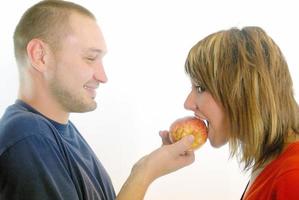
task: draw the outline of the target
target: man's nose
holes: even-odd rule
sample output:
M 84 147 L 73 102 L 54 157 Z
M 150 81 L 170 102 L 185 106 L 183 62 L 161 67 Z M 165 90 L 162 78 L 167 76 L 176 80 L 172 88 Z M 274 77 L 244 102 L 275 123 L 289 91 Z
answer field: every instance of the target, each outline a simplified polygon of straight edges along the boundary
M 106 83 L 108 80 L 106 73 L 104 69 L 103 63 L 101 62 L 99 62 L 95 67 L 94 78 L 98 81 L 102 83 Z

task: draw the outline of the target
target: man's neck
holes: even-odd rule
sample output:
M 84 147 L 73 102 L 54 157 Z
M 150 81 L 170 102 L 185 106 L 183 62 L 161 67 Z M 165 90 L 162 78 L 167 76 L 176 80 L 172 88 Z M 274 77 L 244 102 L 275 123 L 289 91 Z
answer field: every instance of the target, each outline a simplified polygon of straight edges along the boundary
M 69 113 L 63 110 L 57 103 L 52 101 L 49 99 L 41 97 L 29 97 L 20 93 L 18 96 L 19 99 L 23 101 L 29 105 L 48 118 L 59 123 L 63 124 L 67 124 L 69 117 Z

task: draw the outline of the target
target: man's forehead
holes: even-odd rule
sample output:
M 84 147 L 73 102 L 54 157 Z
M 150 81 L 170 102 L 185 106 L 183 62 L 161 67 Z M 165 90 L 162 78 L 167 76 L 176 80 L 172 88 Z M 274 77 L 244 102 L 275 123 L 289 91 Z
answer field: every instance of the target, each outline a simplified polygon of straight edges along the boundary
M 80 49 L 81 53 L 87 54 L 88 53 L 95 53 L 103 56 L 106 54 L 107 50 L 106 43 L 100 27 L 95 19 L 88 16 L 83 15 L 79 13 L 73 13 L 71 14 L 70 19 L 70 23 L 72 30 L 68 36 L 67 37 L 67 38 L 72 44 L 77 45 Z

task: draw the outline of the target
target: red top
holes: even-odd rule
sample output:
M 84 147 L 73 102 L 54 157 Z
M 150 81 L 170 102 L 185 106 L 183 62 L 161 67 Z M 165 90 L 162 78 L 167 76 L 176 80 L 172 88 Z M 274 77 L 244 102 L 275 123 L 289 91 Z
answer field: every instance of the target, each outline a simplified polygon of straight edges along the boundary
M 288 146 L 284 152 L 276 159 L 271 162 L 260 174 L 253 183 L 244 199 L 245 200 L 299 200 L 299 142 L 294 142 Z

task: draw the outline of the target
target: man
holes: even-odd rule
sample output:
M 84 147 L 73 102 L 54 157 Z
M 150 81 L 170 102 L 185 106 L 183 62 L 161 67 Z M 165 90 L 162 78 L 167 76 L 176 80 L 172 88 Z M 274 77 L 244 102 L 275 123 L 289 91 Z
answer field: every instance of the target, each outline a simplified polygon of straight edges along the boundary
M 26 11 L 15 29 L 14 38 L 15 52 L 20 78 L 20 84 L 18 98 L 14 104 L 7 108 L 0 122 L 0 199 L 19 200 L 103 200 L 110 200 L 114 199 L 123 200 L 142 200 L 148 187 L 155 179 L 192 163 L 194 159 L 193 151 L 188 151 L 193 141 L 193 137 L 186 137 L 174 144 L 170 144 L 167 138 L 167 130 L 160 133 L 164 145 L 143 158 L 135 164 L 128 179 L 116 197 L 110 178 L 95 154 L 69 119 L 69 114 L 73 112 L 87 112 L 96 109 L 97 105 L 95 101 L 96 89 L 103 83 L 107 83 L 107 78 L 101 61 L 107 50 L 103 36 L 94 16 L 91 12 L 79 5 L 65 1 L 49 0 L 38 3 Z

